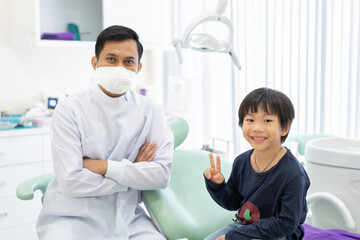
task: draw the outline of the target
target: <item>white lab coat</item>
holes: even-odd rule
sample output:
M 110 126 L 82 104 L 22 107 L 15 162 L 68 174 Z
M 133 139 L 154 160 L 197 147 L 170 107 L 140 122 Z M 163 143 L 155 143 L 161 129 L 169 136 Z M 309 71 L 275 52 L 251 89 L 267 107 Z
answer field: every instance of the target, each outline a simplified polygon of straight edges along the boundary
M 43 200 L 43 207 L 37 222 L 37 231 L 40 240 L 72 239 L 76 240 L 105 239 L 109 240 L 134 239 L 138 236 L 143 239 L 164 239 L 158 234 L 140 206 L 141 200 L 140 190 L 144 190 L 165 188 L 169 181 L 172 163 L 173 147 L 173 137 L 161 107 L 153 101 L 129 90 L 125 95 L 119 98 L 111 98 L 104 94 L 99 87 L 90 90 L 65 99 L 59 103 L 53 115 L 52 150 L 55 177 L 49 184 Z M 133 163 L 140 148 L 147 140 L 157 143 L 156 158 L 151 162 Z M 85 157 L 108 160 L 108 169 L 105 176 L 94 173 L 83 167 L 83 159 Z M 146 233 L 147 238 L 141 233 Z

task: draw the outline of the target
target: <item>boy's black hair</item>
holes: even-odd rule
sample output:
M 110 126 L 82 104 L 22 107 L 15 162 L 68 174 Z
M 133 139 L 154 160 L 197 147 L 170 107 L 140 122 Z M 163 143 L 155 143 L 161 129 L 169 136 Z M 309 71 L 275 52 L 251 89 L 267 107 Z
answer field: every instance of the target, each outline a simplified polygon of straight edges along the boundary
M 282 129 L 284 129 L 289 125 L 287 124 L 291 124 L 295 116 L 295 111 L 292 103 L 290 99 L 283 93 L 279 91 L 273 89 L 267 88 L 259 88 L 249 93 L 243 100 L 240 106 L 238 114 L 239 118 L 239 124 L 242 128 L 245 116 L 249 113 L 256 113 L 260 104 L 263 109 L 266 113 L 275 115 L 279 118 Z M 288 134 L 281 137 L 282 144 L 286 139 Z
M 137 44 L 137 49 L 138 51 L 139 63 L 142 56 L 143 51 L 143 47 L 139 40 L 139 37 L 137 33 L 131 29 L 127 27 L 118 25 L 114 25 L 107 28 L 102 31 L 97 38 L 97 40 L 95 46 L 95 55 L 98 60 L 100 53 L 104 47 L 106 41 L 121 41 L 129 39 L 133 39 L 135 40 Z

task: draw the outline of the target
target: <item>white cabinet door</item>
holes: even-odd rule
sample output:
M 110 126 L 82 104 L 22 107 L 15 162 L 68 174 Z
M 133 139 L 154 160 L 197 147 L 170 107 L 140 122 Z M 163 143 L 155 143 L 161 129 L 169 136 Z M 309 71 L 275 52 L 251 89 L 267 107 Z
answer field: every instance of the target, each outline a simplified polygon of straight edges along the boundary
M 39 38 L 37 25 L 38 21 L 37 11 L 38 5 L 37 6 L 38 1 L 34 0 L 21 1 L 19 0 L 10 0 L 10 15 L 11 19 L 10 23 L 11 39 L 13 45 L 18 46 L 30 46 L 36 43 L 37 38 Z
M 103 18 L 104 28 L 113 25 L 122 25 L 130 28 L 137 32 L 140 38 L 140 42 L 143 43 L 145 49 L 158 48 L 156 47 L 167 48 L 171 46 L 172 36 L 171 26 L 172 16 L 171 12 L 172 10 L 171 5 L 173 1 L 165 0 L 130 0 L 132 1 L 124 0 L 103 0 Z
M 23 136 L 15 137 L 17 136 L 0 138 L 0 167 L 24 163 L 42 162 L 43 158 L 43 139 L 42 135 L 31 135 L 29 136 Z
M 15 197 L 17 196 L 8 197 L 4 198 L 0 198 L 0 233 L 4 229 L 22 225 L 23 224 L 31 224 L 35 223 L 40 212 L 42 206 L 41 202 L 41 198 L 42 194 L 38 192 L 35 195 L 34 199 L 27 201 L 20 200 Z
M 16 189 L 18 185 L 24 181 L 33 177 L 39 176 L 43 174 L 43 168 L 42 163 L 38 163 L 34 164 L 29 164 L 19 165 L 8 167 L 4 167 L 0 168 L 0 198 L 5 197 L 14 196 L 16 193 Z

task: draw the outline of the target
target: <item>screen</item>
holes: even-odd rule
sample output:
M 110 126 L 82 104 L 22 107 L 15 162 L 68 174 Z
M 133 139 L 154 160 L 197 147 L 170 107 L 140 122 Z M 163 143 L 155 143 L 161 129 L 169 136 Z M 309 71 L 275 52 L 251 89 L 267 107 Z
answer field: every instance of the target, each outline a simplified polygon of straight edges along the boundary
M 48 108 L 51 109 L 55 109 L 56 106 L 58 102 L 58 99 L 56 98 L 48 98 Z

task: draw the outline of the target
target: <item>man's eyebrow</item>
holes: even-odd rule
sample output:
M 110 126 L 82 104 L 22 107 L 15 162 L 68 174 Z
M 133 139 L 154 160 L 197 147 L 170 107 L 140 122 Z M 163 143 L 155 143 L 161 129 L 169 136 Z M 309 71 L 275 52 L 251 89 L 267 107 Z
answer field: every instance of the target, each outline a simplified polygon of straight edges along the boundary
M 106 56 L 111 56 L 115 57 L 117 55 L 113 53 L 107 53 Z
M 134 60 L 135 60 L 137 59 L 133 56 L 126 56 L 128 57 L 124 57 L 129 60 L 129 59 Z

